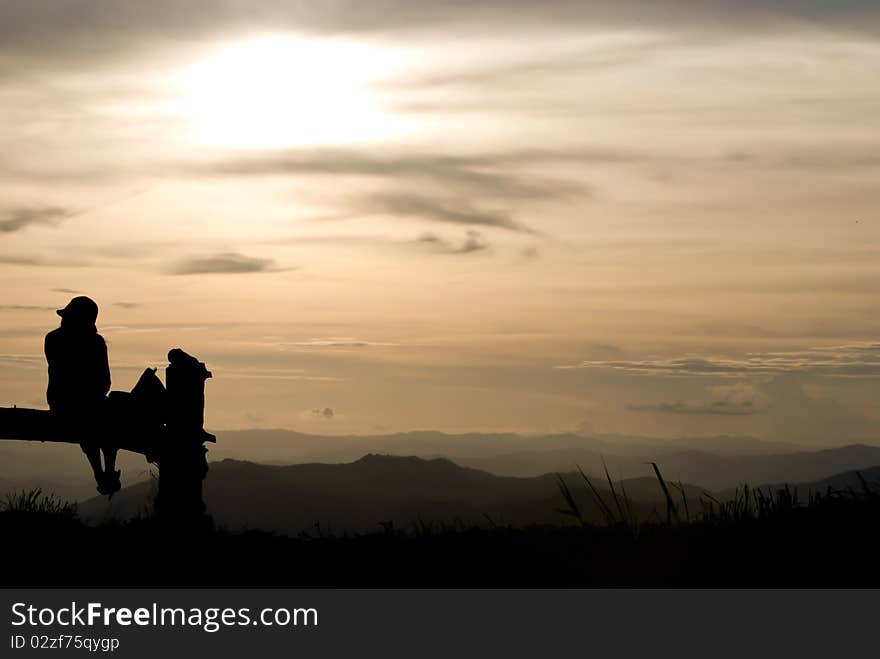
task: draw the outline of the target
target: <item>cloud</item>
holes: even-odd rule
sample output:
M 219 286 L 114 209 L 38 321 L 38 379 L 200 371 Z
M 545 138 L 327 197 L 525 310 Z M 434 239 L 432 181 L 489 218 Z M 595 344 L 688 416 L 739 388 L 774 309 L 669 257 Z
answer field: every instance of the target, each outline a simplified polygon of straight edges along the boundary
M 42 257 L 32 256 L 22 256 L 0 255 L 0 264 L 26 266 L 49 267 L 91 267 L 92 264 L 83 261 L 62 259 L 54 260 L 49 260 Z
M 538 259 L 540 256 L 540 252 L 537 246 L 528 246 L 521 249 L 519 253 L 520 259 L 524 261 L 532 261 Z
M 681 401 L 671 402 L 662 402 L 652 405 L 633 404 L 626 407 L 630 410 L 644 412 L 656 412 L 672 414 L 738 416 L 757 414 L 760 410 L 749 401 L 745 401 L 741 403 L 732 403 L 725 401 L 716 401 L 704 403 L 690 404 Z
M 38 208 L 18 208 L 6 211 L 0 216 L 0 233 L 11 233 L 23 230 L 33 226 L 56 226 L 62 221 L 74 215 L 73 211 L 59 207 L 40 207 Z
M 751 376 L 769 376 L 790 373 L 811 374 L 834 377 L 880 377 L 880 343 L 860 344 L 809 348 L 802 351 L 752 353 L 743 358 L 689 356 L 655 360 L 611 360 L 603 361 L 591 360 L 560 368 L 606 369 L 637 375 L 738 377 Z
M 344 415 L 339 414 L 332 408 L 326 406 L 302 410 L 299 414 L 299 418 L 305 422 L 315 422 L 322 423 L 340 419 L 344 419 Z
M 430 232 L 423 233 L 413 240 L 405 240 L 379 235 L 342 235 L 300 236 L 284 238 L 280 241 L 289 244 L 307 244 L 348 245 L 373 247 L 414 248 L 419 248 L 422 252 L 426 251 L 438 254 L 465 254 L 492 249 L 491 245 L 479 231 L 469 230 L 462 239 L 457 241 L 445 238 Z
M 59 0 L 55 2 L 0 2 L 0 40 L 9 56 L 5 68 L 14 73 L 37 67 L 69 68 L 101 64 L 128 55 L 175 44 L 203 42 L 237 33 L 292 30 L 307 34 L 368 34 L 386 38 L 414 32 L 463 35 L 496 31 L 507 34 L 546 29 L 572 31 L 640 29 L 651 32 L 763 33 L 806 29 L 842 30 L 877 35 L 880 22 L 880 9 L 875 0 L 740 0 L 734 4 L 726 0 L 553 0 L 485 0 L 479 3 L 441 2 L 434 0 L 383 0 L 380 4 L 345 0 L 323 3 L 292 3 L 287 0 L 202 0 L 196 3 L 179 0 Z
M 138 303 L 120 301 L 122 302 L 113 302 L 113 306 L 119 307 L 125 309 L 133 309 L 142 306 Z
M 541 150 L 516 150 L 507 152 L 449 156 L 426 152 L 379 154 L 364 150 L 326 148 L 310 150 L 290 150 L 268 156 L 227 158 L 208 162 L 190 163 L 181 167 L 181 174 L 208 176 L 277 176 L 302 174 L 362 177 L 383 180 L 399 187 L 403 181 L 409 190 L 417 181 L 422 187 L 429 184 L 434 191 L 454 189 L 459 192 L 493 199 L 540 200 L 591 195 L 590 187 L 581 181 L 573 182 L 560 179 L 544 179 L 517 173 L 510 168 L 561 160 L 584 162 L 628 159 L 640 157 L 636 154 L 601 149 L 565 151 Z
M 466 87 L 478 90 L 494 87 L 509 88 L 513 85 L 522 87 L 536 80 L 545 81 L 550 77 L 617 67 L 644 61 L 656 53 L 668 42 L 664 39 L 652 39 L 645 43 L 626 43 L 624 49 L 615 44 L 603 51 L 597 51 L 595 47 L 588 49 L 571 49 L 548 56 L 540 56 L 520 59 L 514 62 L 505 61 L 492 66 L 479 66 L 438 73 L 412 75 L 395 79 L 380 85 L 380 89 L 393 91 L 414 89 L 421 90 L 442 87 Z M 447 106 L 451 112 L 455 110 L 456 103 L 451 101 Z
M 58 308 L 57 306 L 39 305 L 9 304 L 0 304 L 0 310 L 9 311 L 38 311 L 43 312 L 50 311 L 54 311 Z
M 766 410 L 769 401 L 768 397 L 753 384 L 741 382 L 730 385 L 723 385 L 708 387 L 711 399 L 692 403 L 683 401 L 667 402 L 661 402 L 654 404 L 631 404 L 626 407 L 632 411 L 684 415 L 746 416 L 757 414 Z
M 179 275 L 212 274 L 236 274 L 266 272 L 277 271 L 274 260 L 270 259 L 247 256 L 236 252 L 223 252 L 212 256 L 191 258 L 180 261 L 171 270 L 172 274 Z
M 502 212 L 479 210 L 466 200 L 457 200 L 434 198 L 411 194 L 386 194 L 372 197 L 366 204 L 372 211 L 407 217 L 414 217 L 431 221 L 457 224 L 485 226 L 532 234 L 536 233 L 533 229 L 512 219 L 508 214 Z
M 730 164 L 747 166 L 751 168 L 758 166 L 769 168 L 800 170 L 836 171 L 880 168 L 880 155 L 878 155 L 878 145 L 869 143 L 861 145 L 849 145 L 832 149 L 828 148 L 802 147 L 795 149 L 790 148 L 785 150 L 775 149 L 763 152 L 735 151 L 721 155 L 721 161 Z M 840 98 L 821 99 L 827 103 L 840 103 Z
M 491 228 L 536 235 L 537 231 L 516 217 L 517 207 L 529 203 L 593 198 L 592 187 L 585 181 L 523 173 L 523 168 L 537 167 L 549 162 L 599 158 L 631 158 L 632 154 L 585 150 L 574 153 L 548 150 L 526 150 L 453 156 L 430 153 L 373 153 L 368 150 L 327 149 L 293 150 L 261 157 L 244 156 L 183 165 L 179 169 L 182 175 L 207 177 L 318 176 L 370 179 L 379 189 L 372 193 L 333 200 L 334 211 L 314 221 L 350 220 L 367 215 L 386 215 L 412 220 Z
M 0 364 L 7 366 L 28 369 L 45 368 L 45 358 L 41 356 L 17 354 L 0 354 Z
M 66 288 L 53 288 L 49 291 L 68 294 L 75 295 L 79 295 L 84 292 L 78 290 Z
M 361 348 L 381 346 L 392 346 L 397 344 L 382 342 L 375 342 L 362 340 L 350 337 L 327 337 L 325 338 L 314 338 L 299 342 L 291 342 L 281 344 L 285 346 L 307 348 Z
M 466 254 L 480 251 L 484 251 L 490 248 L 490 244 L 476 231 L 468 231 L 465 239 L 460 243 L 454 243 L 431 233 L 427 233 L 420 236 L 416 242 L 419 244 L 427 246 L 432 252 L 443 254 Z
M 324 419 L 329 420 L 334 418 L 334 409 L 327 407 L 322 408 L 324 409 L 316 408 L 311 410 L 311 415 L 320 417 Z
M 619 345 L 608 343 L 597 343 L 595 344 L 589 344 L 586 348 L 590 353 L 599 355 L 607 359 L 614 359 L 618 360 L 624 358 L 626 355 L 626 351 Z

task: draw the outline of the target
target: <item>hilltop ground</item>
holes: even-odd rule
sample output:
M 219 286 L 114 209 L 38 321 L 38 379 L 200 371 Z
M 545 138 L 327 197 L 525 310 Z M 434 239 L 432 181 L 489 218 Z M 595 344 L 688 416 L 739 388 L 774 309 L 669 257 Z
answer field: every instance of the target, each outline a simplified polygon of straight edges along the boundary
M 667 453 L 657 458 L 670 482 L 643 476 L 614 481 L 605 478 L 601 456 L 586 468 L 590 483 L 568 467 L 561 483 L 553 473 L 536 476 L 497 475 L 442 459 L 370 455 L 348 463 L 275 466 L 228 459 L 212 463 L 204 494 L 214 523 L 171 527 L 149 517 L 150 473 L 125 467 L 137 480 L 113 499 L 95 498 L 75 506 L 40 496 L 15 496 L 0 504 L 0 556 L 5 562 L 5 586 L 267 586 L 748 586 L 880 586 L 880 564 L 876 557 L 880 526 L 880 449 L 854 445 L 826 451 L 780 454 L 711 456 L 703 452 Z M 678 479 L 683 472 L 709 463 L 717 464 L 714 492 Z M 750 480 L 757 483 L 796 483 L 791 487 L 770 485 L 747 491 L 722 489 L 744 474 L 775 480 Z M 18 472 L 27 473 L 26 452 L 5 450 L 19 460 Z M 52 467 L 42 458 L 33 467 L 43 474 Z M 81 464 L 77 447 L 70 447 L 74 467 Z M 71 465 L 58 462 L 56 473 L 62 476 Z M 637 452 L 630 460 L 652 469 Z
M 831 493 L 802 502 L 785 489 L 769 496 L 749 492 L 732 502 L 694 515 L 686 514 L 678 503 L 667 510 L 667 520 L 643 522 L 613 499 L 605 501 L 610 513 L 604 526 L 585 522 L 569 507 L 571 526 L 457 527 L 426 525 L 351 536 L 328 536 L 319 531 L 290 538 L 257 531 L 229 532 L 192 524 L 172 528 L 153 519 L 87 526 L 77 518 L 75 508 L 35 496 L 9 500 L 0 515 L 5 586 L 100 587 L 269 587 L 588 586 L 796 586 L 880 586 L 880 566 L 875 555 L 880 533 L 880 495 L 866 490 Z

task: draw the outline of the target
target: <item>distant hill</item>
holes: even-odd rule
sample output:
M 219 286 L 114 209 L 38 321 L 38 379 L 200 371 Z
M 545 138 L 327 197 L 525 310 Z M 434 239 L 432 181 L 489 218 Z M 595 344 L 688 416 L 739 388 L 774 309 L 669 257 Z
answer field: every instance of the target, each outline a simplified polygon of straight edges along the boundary
M 550 473 L 572 471 L 578 466 L 602 481 L 606 464 L 614 480 L 654 478 L 649 462 L 657 462 L 667 480 L 693 483 L 714 492 L 746 483 L 796 483 L 816 481 L 833 474 L 880 465 L 880 446 L 854 445 L 815 451 L 795 450 L 791 445 L 739 436 L 716 436 L 669 440 L 610 435 L 594 438 L 573 434 L 530 436 L 507 433 L 473 433 L 453 435 L 430 431 L 368 436 L 316 436 L 285 430 L 219 431 L 217 444 L 209 446 L 211 460 L 229 458 L 267 464 L 285 465 L 307 463 L 350 463 L 369 453 L 419 457 L 425 459 L 446 458 L 460 465 L 499 476 L 531 478 Z M 48 447 L 35 442 L 7 442 L 0 449 L 0 461 L 6 490 L 39 487 L 65 498 L 80 500 L 93 496 L 94 484 L 88 466 L 78 446 L 58 444 Z M 118 460 L 126 484 L 146 479 L 155 468 L 133 453 L 121 452 Z
M 500 456 L 524 454 L 533 455 L 576 453 L 629 456 L 660 455 L 692 450 L 697 450 L 724 456 L 789 453 L 799 450 L 797 446 L 740 436 L 717 436 L 680 439 L 662 439 L 616 435 L 604 435 L 598 438 L 569 433 L 540 435 L 526 435 L 511 433 L 477 433 L 449 434 L 433 431 L 408 432 L 384 435 L 344 436 L 310 435 L 288 430 L 234 430 L 217 432 L 219 442 L 212 449 L 213 457 L 240 459 L 266 463 L 288 464 L 306 462 L 350 462 L 369 452 L 427 458 L 445 457 L 461 464 L 468 460 L 493 459 Z M 510 475 L 536 475 L 559 469 L 555 466 L 550 469 Z
M 752 479 L 746 468 L 760 461 L 747 458 L 795 453 L 799 450 L 794 445 L 739 436 L 714 436 L 671 440 L 612 435 L 596 438 L 573 434 L 530 436 L 511 433 L 472 433 L 452 435 L 431 431 L 365 436 L 316 436 L 285 430 L 240 430 L 236 431 L 218 431 L 218 444 L 211 447 L 212 458 L 230 458 L 273 464 L 289 464 L 305 462 L 350 462 L 369 452 L 429 459 L 443 457 L 462 465 L 503 476 L 533 477 L 548 473 L 572 471 L 579 465 L 589 474 L 602 477 L 606 463 L 615 479 L 654 477 L 648 462 L 655 461 L 675 472 L 673 478 L 711 488 L 722 488 Z M 879 463 L 870 461 L 865 463 L 846 464 L 846 469 Z M 743 459 L 738 468 L 726 458 Z M 706 478 L 699 470 L 704 467 L 710 472 Z M 819 475 L 833 474 L 834 468 Z
M 594 475 L 602 475 L 601 456 L 607 456 L 615 465 L 623 462 L 612 460 L 613 456 L 629 457 L 626 470 L 614 474 L 615 478 L 648 476 L 644 456 L 656 456 L 696 449 L 721 456 L 767 454 L 794 451 L 791 445 L 739 436 L 719 436 L 667 440 L 617 435 L 590 437 L 574 434 L 525 435 L 511 433 L 478 433 L 450 434 L 428 431 L 362 436 L 318 436 L 287 430 L 237 430 L 218 432 L 218 443 L 209 447 L 212 461 L 228 458 L 268 464 L 339 463 L 351 462 L 369 453 L 432 458 L 444 457 L 460 464 L 506 476 L 536 476 L 552 472 L 572 470 L 577 463 Z M 62 444 L 46 446 L 36 442 L 4 441 L 0 447 L 0 476 L 8 481 L 0 495 L 11 489 L 40 487 L 65 498 L 80 500 L 93 495 L 95 486 L 79 446 Z M 153 468 L 137 455 L 121 451 L 118 461 L 125 483 L 144 479 Z
M 680 452 L 644 454 L 640 456 L 602 455 L 590 450 L 527 451 L 488 458 L 466 458 L 459 461 L 465 465 L 499 474 L 525 476 L 553 471 L 567 471 L 578 465 L 589 473 L 600 474 L 605 463 L 614 478 L 648 476 L 653 474 L 650 462 L 656 462 L 668 480 L 696 483 L 710 490 L 722 490 L 746 483 L 792 483 L 816 481 L 834 473 L 871 467 L 880 464 L 880 447 L 860 445 L 853 445 L 824 450 L 765 455 L 720 455 L 694 450 Z
M 880 466 L 843 472 L 812 482 L 763 484 L 757 487 L 765 491 L 769 490 L 774 491 L 786 487 L 797 490 L 800 497 L 805 498 L 811 493 L 825 494 L 828 489 L 838 492 L 849 492 L 862 493 L 866 484 L 870 491 L 880 494 Z M 727 490 L 720 493 L 723 497 L 732 497 L 734 490 Z
M 457 465 L 444 459 L 368 455 L 352 463 L 273 466 L 230 460 L 212 464 L 205 488 L 205 500 L 217 523 L 233 529 L 248 527 L 296 534 L 300 531 L 316 532 L 318 527 L 338 533 L 374 531 L 390 520 L 398 529 L 422 522 L 428 524 L 512 524 L 518 526 L 543 523 L 558 524 L 566 519 L 556 510 L 564 505 L 553 474 L 530 478 L 502 477 Z M 151 493 L 151 483 L 140 483 L 124 489 L 109 503 L 101 496 L 81 503 L 79 512 L 85 519 L 97 520 L 107 517 L 128 518 L 146 509 Z M 664 499 L 656 479 L 638 479 L 622 484 L 639 515 L 648 516 Z M 600 521 L 599 512 L 582 482 L 572 476 L 568 479 L 587 520 Z M 696 498 L 701 489 L 690 485 L 689 493 Z M 610 502 L 610 494 L 598 483 Z
M 830 487 L 834 490 L 846 490 L 850 488 L 860 492 L 863 488 L 863 478 L 865 483 L 871 491 L 876 491 L 880 492 L 880 466 L 871 468 L 840 473 L 813 483 L 799 485 L 798 488 L 807 488 L 813 491 L 823 491 Z
M 422 522 L 428 524 L 511 524 L 519 526 L 546 523 L 557 524 L 565 519 L 556 510 L 564 506 L 553 474 L 530 477 L 501 476 L 456 464 L 449 460 L 369 454 L 353 462 L 335 464 L 313 463 L 283 466 L 265 465 L 229 459 L 213 463 L 205 487 L 206 502 L 217 523 L 235 529 L 248 527 L 296 534 L 301 531 L 367 532 L 389 521 L 399 528 Z M 704 490 L 726 499 L 732 488 L 745 482 L 806 484 L 813 489 L 858 484 L 854 469 L 873 476 L 880 468 L 880 448 L 857 445 L 837 449 L 769 456 L 715 456 L 698 452 L 671 454 L 657 459 L 667 482 L 701 483 L 684 485 L 687 498 L 695 504 Z M 79 510 L 85 519 L 126 518 L 142 513 L 149 508 L 152 483 L 142 482 L 123 489 L 109 504 L 102 496 L 82 502 Z M 646 516 L 665 507 L 665 498 L 653 473 L 648 476 L 618 480 L 615 486 L 629 498 L 639 515 Z M 601 521 L 600 512 L 578 477 L 570 472 L 566 477 L 577 497 L 586 520 Z M 593 481 L 610 503 L 611 496 L 603 477 Z M 632 460 L 610 457 L 609 468 L 614 475 L 614 459 Z
M 711 490 L 719 490 L 747 483 L 805 483 L 818 481 L 833 474 L 873 467 L 880 464 L 880 447 L 857 445 L 814 451 L 762 456 L 733 456 L 723 457 L 694 451 L 657 457 L 657 460 L 667 478 L 697 483 Z

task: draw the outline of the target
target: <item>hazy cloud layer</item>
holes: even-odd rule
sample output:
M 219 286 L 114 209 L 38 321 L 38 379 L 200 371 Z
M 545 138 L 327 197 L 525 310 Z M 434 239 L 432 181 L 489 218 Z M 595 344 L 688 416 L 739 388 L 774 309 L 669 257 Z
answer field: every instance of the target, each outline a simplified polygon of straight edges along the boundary
M 252 176 L 327 175 L 357 177 L 397 182 L 410 190 L 414 185 L 429 186 L 429 190 L 448 189 L 500 199 L 539 200 L 587 196 L 591 193 L 590 186 L 582 181 L 574 182 L 560 179 L 531 177 L 517 172 L 515 167 L 553 162 L 610 162 L 633 161 L 646 156 L 632 152 L 600 149 L 552 150 L 517 150 L 453 156 L 427 152 L 377 154 L 368 149 L 361 150 L 326 148 L 309 150 L 293 150 L 257 157 L 241 156 L 201 163 L 193 163 L 179 167 L 180 174 L 200 176 Z
M 171 340 L 189 343 L 219 373 L 211 392 L 212 424 L 249 410 L 267 424 L 311 423 L 342 432 L 362 432 L 374 426 L 547 430 L 588 416 L 599 431 L 754 433 L 819 441 L 866 437 L 877 425 L 876 386 L 880 366 L 876 341 L 877 241 L 877 71 L 880 4 L 872 0 L 488 0 L 484 2 L 393 0 L 292 3 L 286 0 L 25 0 L 0 3 L 0 173 L 7 212 L 0 211 L 0 266 L 6 279 L 2 353 L 36 353 L 55 303 L 84 289 L 124 325 L 101 328 L 112 341 L 113 368 L 142 369 L 142 356 Z M 184 71 L 269 35 L 310 50 L 316 35 L 329 58 L 256 57 L 189 79 Z M 136 318 L 136 290 L 147 291 L 152 326 L 124 322 Z M 0 375 L 3 396 L 19 395 L 21 361 L 14 374 Z M 275 276 L 288 263 L 299 263 L 310 275 L 291 282 Z M 45 364 L 34 361 L 32 397 L 45 388 Z M 279 90 L 292 111 L 265 112 Z M 761 391 L 712 389 L 746 380 Z M 211 323 L 231 313 L 242 323 L 221 328 Z M 203 296 L 218 281 L 230 297 Z M 280 326 L 258 329 L 258 319 L 270 314 Z M 324 423 L 323 409 L 346 410 Z
M 769 402 L 767 395 L 756 385 L 748 382 L 738 382 L 728 385 L 719 385 L 708 387 L 709 399 L 692 402 L 680 400 L 673 402 L 661 402 L 654 404 L 633 404 L 626 406 L 629 410 L 641 412 L 681 415 L 714 416 L 748 416 L 760 413 L 767 410 Z
M 725 401 L 715 401 L 706 403 L 694 404 L 677 401 L 675 402 L 662 402 L 653 405 L 635 404 L 627 406 L 629 410 L 644 412 L 655 412 L 671 414 L 694 415 L 708 415 L 739 416 L 756 414 L 760 411 L 748 400 L 741 403 L 733 403 Z
M 380 190 L 375 193 L 334 200 L 339 212 L 321 219 L 329 220 L 379 214 L 424 221 L 489 227 L 524 233 L 537 233 L 533 228 L 516 217 L 515 208 L 522 203 L 591 198 L 592 189 L 588 182 L 525 174 L 519 170 L 524 166 L 537 166 L 550 162 L 605 162 L 638 156 L 601 150 L 563 152 L 541 151 L 517 151 L 461 156 L 446 156 L 429 153 L 405 153 L 378 155 L 365 151 L 329 149 L 294 151 L 261 157 L 240 157 L 184 167 L 181 173 L 198 176 L 250 177 L 273 176 L 327 176 L 364 178 L 378 183 Z
M 389 194 L 370 198 L 366 203 L 366 209 L 378 213 L 386 213 L 394 216 L 419 218 L 424 220 L 445 223 L 491 227 L 532 234 L 536 233 L 533 229 L 515 220 L 508 213 L 478 209 L 466 200 L 455 201 L 451 199 L 433 198 L 417 195 Z
M 368 341 L 350 337 L 326 337 L 324 338 L 314 338 L 298 342 L 287 342 L 280 345 L 287 347 L 308 348 L 363 348 L 379 346 L 393 346 L 393 343 Z
M 82 62 L 104 62 L 121 51 L 128 53 L 177 40 L 196 40 L 219 36 L 230 31 L 293 30 L 324 33 L 361 32 L 381 34 L 406 31 L 474 31 L 509 30 L 526 27 L 631 29 L 634 25 L 645 30 L 728 32 L 745 28 L 765 32 L 808 25 L 816 28 L 857 31 L 876 34 L 880 23 L 880 8 L 874 0 L 744 0 L 734 3 L 723 0 L 553 0 L 538 3 L 530 0 L 490 0 L 478 3 L 440 2 L 433 0 L 379 0 L 372 2 L 292 3 L 281 0 L 264 0 L 256 5 L 248 0 L 206 0 L 198 2 L 179 0 L 57 0 L 53 2 L 5 2 L 0 5 L 0 44 L 21 63 L 72 67 Z
M 0 310 L 7 311 L 37 311 L 41 312 L 54 311 L 58 308 L 56 306 L 42 305 L 9 304 L 0 305 Z
M 235 252 L 226 252 L 204 257 L 196 257 L 182 260 L 172 267 L 171 273 L 178 275 L 217 274 L 239 274 L 275 271 L 277 268 L 273 259 L 253 257 Z
M 41 368 L 45 366 L 45 358 L 41 356 L 18 354 L 0 354 L 0 363 L 9 366 L 32 369 L 33 368 Z
M 435 74 L 406 77 L 384 84 L 379 88 L 393 90 L 432 89 L 440 87 L 460 88 L 469 87 L 479 91 L 494 87 L 507 88 L 511 85 L 522 85 L 537 80 L 544 82 L 554 77 L 574 73 L 580 73 L 615 67 L 645 61 L 667 42 L 659 39 L 646 44 L 633 44 L 624 49 L 616 49 L 610 52 L 597 52 L 593 50 L 579 50 L 573 49 L 550 56 L 540 55 L 508 64 L 500 64 L 490 67 L 480 66 Z
M 36 208 L 17 208 L 0 213 L 0 233 L 13 233 L 34 226 L 56 226 L 61 222 L 74 214 L 71 210 L 58 207 L 38 207 Z
M 334 411 L 332 408 L 326 407 L 324 408 L 315 408 L 311 410 L 311 414 L 328 420 L 332 419 L 334 416 Z
M 457 243 L 441 238 L 435 234 L 429 233 L 423 234 L 417 239 L 417 243 L 428 247 L 432 252 L 444 254 L 466 254 L 488 250 L 490 246 L 489 242 L 484 239 L 478 231 L 468 231 L 466 237 L 461 243 Z
M 468 254 L 491 250 L 492 244 L 479 231 L 468 230 L 462 239 L 453 239 L 430 232 L 423 233 L 410 240 L 404 240 L 378 235 L 373 236 L 361 235 L 334 235 L 289 237 L 279 242 L 294 245 L 330 245 L 339 246 L 344 245 L 385 247 L 417 249 L 422 253 L 445 255 Z M 538 257 L 537 247 L 520 249 L 519 255 L 522 260 L 531 260 Z
M 840 346 L 811 348 L 803 351 L 755 353 L 741 359 L 720 357 L 683 357 L 657 360 L 611 361 L 585 361 L 573 366 L 566 366 L 561 368 L 609 369 L 639 375 L 680 376 L 710 376 L 731 377 L 776 375 L 788 373 L 807 373 L 826 376 L 847 377 L 880 377 L 880 344 L 857 344 Z
M 90 267 L 93 265 L 88 261 L 75 259 L 59 258 L 45 258 L 41 256 L 20 255 L 0 255 L 0 264 L 10 265 L 52 268 L 59 267 Z

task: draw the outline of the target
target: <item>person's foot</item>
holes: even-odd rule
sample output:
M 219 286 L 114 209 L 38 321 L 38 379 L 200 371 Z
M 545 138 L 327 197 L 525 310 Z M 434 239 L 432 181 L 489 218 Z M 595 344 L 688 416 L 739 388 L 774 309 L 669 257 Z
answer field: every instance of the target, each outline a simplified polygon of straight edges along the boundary
M 121 489 L 121 470 L 115 470 L 115 471 L 107 475 L 107 479 L 109 488 L 108 496 L 111 498 L 117 492 Z
M 95 474 L 96 485 L 97 483 L 96 489 L 100 495 L 106 495 L 111 494 L 110 482 L 106 473 Z
M 101 495 L 105 495 L 110 498 L 121 489 L 121 470 L 115 470 L 117 471 L 102 474 L 100 477 L 96 478 L 97 482 L 97 490 Z

